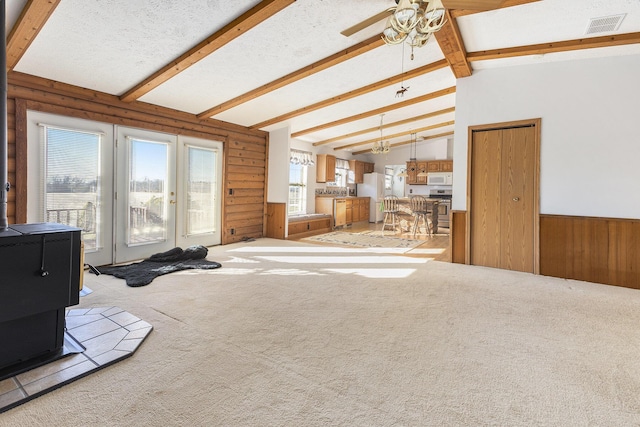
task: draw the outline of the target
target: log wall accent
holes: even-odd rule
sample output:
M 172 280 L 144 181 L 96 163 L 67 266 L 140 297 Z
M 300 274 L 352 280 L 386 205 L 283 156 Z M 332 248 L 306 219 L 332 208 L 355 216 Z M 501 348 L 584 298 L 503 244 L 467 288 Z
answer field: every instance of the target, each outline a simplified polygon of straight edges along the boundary
M 8 202 L 8 223 L 26 223 L 26 193 L 27 161 L 26 110 L 33 110 L 102 122 L 218 141 L 222 141 L 224 145 L 223 176 L 222 245 L 248 238 L 255 238 L 264 236 L 266 204 L 268 133 L 212 119 L 198 119 L 195 115 L 141 102 L 125 103 L 115 96 L 15 72 L 8 72 L 8 105 L 9 179 L 12 185 Z

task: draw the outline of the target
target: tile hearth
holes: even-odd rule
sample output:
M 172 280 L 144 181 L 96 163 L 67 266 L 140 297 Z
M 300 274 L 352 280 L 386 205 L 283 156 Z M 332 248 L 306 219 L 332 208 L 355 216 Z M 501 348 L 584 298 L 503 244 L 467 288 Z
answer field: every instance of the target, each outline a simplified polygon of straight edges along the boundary
M 0 381 L 0 413 L 12 408 L 112 364 L 131 356 L 143 342 L 153 328 L 150 324 L 117 307 L 99 307 L 101 308 L 71 309 L 66 310 L 66 326 L 68 334 L 85 347 L 85 351 L 68 356 Z

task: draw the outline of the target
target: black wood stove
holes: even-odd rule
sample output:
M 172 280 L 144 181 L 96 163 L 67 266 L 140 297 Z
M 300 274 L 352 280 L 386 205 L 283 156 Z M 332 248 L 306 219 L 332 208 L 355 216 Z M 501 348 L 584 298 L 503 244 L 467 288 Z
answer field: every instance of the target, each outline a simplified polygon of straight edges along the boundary
M 79 287 L 81 270 L 80 243 L 81 230 L 63 225 L 50 223 L 12 225 L 0 233 L 0 379 L 8 371 L 22 371 L 62 356 L 64 340 L 65 308 L 79 303 Z

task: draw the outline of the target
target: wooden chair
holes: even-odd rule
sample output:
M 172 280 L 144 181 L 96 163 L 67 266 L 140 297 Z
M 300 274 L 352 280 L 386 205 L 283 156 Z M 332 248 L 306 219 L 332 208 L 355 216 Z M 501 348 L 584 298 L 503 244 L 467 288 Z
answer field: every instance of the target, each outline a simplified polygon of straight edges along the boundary
M 432 229 L 433 225 L 428 215 L 430 213 L 428 210 L 428 204 L 426 198 L 417 194 L 410 199 L 410 206 L 412 213 L 414 217 L 413 230 L 413 237 L 415 237 L 417 230 L 419 226 L 419 221 L 421 217 L 425 227 L 429 236 L 432 236 Z
M 396 230 L 396 220 L 398 220 L 397 215 L 399 210 L 399 201 L 397 196 L 386 196 L 383 200 L 383 206 L 384 218 L 382 227 L 381 231 L 384 236 L 384 231 L 387 225 L 391 225 L 394 231 Z M 399 220 L 398 223 L 399 226 Z

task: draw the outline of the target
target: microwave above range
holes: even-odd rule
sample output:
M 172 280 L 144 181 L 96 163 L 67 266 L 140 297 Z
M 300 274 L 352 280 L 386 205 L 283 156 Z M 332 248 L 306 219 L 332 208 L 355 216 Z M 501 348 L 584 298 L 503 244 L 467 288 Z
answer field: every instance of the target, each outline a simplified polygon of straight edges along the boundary
M 429 172 L 427 176 L 427 185 L 452 185 L 452 179 L 453 175 L 452 172 Z

